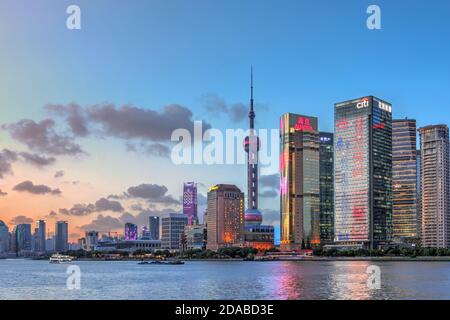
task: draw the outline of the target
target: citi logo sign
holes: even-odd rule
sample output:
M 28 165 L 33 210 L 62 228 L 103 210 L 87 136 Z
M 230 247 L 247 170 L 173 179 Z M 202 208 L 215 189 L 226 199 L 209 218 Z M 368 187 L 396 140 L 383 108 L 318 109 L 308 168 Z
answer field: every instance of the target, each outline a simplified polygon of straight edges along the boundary
M 361 101 L 357 103 L 357 108 L 360 109 L 369 107 L 369 98 L 364 98 L 360 100 Z

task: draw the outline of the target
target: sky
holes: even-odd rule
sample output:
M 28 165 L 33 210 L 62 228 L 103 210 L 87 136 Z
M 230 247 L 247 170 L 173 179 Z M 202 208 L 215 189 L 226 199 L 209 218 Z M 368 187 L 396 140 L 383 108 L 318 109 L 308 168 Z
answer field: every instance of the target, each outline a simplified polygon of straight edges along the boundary
M 447 96 L 450 87 L 449 36 L 450 3 L 445 0 L 384 1 L 345 0 L 339 1 L 171 0 L 128 1 L 108 0 L 40 0 L 0 0 L 0 218 L 12 228 L 16 223 L 46 219 L 51 232 L 55 220 L 68 220 L 72 242 L 91 227 L 101 231 L 120 230 L 126 221 L 145 225 L 148 215 L 181 211 L 180 202 L 183 181 L 197 181 L 199 186 L 200 217 L 205 209 L 205 198 L 208 188 L 217 183 L 231 183 L 246 191 L 246 165 L 175 165 L 170 158 L 170 135 L 177 127 L 192 130 L 194 121 L 202 121 L 206 128 L 228 129 L 247 128 L 246 110 L 249 99 L 250 65 L 254 70 L 256 128 L 278 129 L 279 118 L 285 111 L 319 117 L 319 130 L 333 131 L 333 105 L 337 102 L 374 94 L 392 104 L 394 118 L 416 118 L 418 127 L 438 123 L 449 124 L 450 114 Z M 262 168 L 260 205 L 266 222 L 277 226 L 279 222 L 278 173 L 272 168 Z M 367 7 L 376 3 L 381 9 L 382 30 L 370 30 L 366 27 Z M 67 6 L 77 4 L 81 10 L 81 30 L 66 29 Z

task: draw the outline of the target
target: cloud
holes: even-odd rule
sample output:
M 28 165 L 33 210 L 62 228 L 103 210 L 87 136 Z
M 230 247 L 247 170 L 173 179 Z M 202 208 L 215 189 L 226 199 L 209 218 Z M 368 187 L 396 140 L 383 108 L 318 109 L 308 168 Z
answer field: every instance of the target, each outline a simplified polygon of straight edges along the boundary
M 264 224 L 273 225 L 279 225 L 280 218 L 280 214 L 279 210 L 267 209 L 266 209 L 261 210 L 261 211 L 263 215 L 263 222 Z
M 12 168 L 12 163 L 13 163 L 19 160 L 22 160 L 37 167 L 47 166 L 52 164 L 57 160 L 53 157 L 48 157 L 41 155 L 31 153 L 27 152 L 18 152 L 7 149 L 3 149 L 0 153 L 0 178 L 4 178 L 4 175 L 13 173 Z
M 91 214 L 96 211 L 95 210 L 95 205 L 91 204 L 74 204 L 72 208 L 68 209 L 65 208 L 61 208 L 58 210 L 60 214 L 74 216 L 86 216 Z
M 141 227 L 148 225 L 150 216 L 157 216 L 161 217 L 166 215 L 171 212 L 177 212 L 172 209 L 165 209 L 160 211 L 156 210 L 152 210 L 144 210 L 139 213 L 140 214 L 134 215 L 128 212 L 124 212 L 120 217 L 114 217 L 107 215 L 103 215 L 101 214 L 88 224 L 80 226 L 79 229 L 83 231 L 89 231 L 93 230 L 101 232 L 107 232 L 116 230 L 120 230 L 124 228 L 125 223 L 132 223 L 137 225 Z
M 87 216 L 93 213 L 98 212 L 109 211 L 116 212 L 120 212 L 125 211 L 120 202 L 108 200 L 107 198 L 101 198 L 94 203 L 96 204 L 75 204 L 71 209 L 60 208 L 58 212 L 64 215 L 75 216 Z
M 3 192 L 0 188 L 0 196 L 6 196 L 8 193 L 7 192 Z
M 49 187 L 45 185 L 34 185 L 34 183 L 28 180 L 14 186 L 13 190 L 20 192 L 27 192 L 38 195 L 50 194 L 55 195 L 60 195 L 61 193 L 62 192 L 58 189 L 52 189 Z
M 29 224 L 33 223 L 34 220 L 31 218 L 21 215 L 14 217 L 10 220 L 10 224 L 14 225 L 23 224 Z
M 55 178 L 59 178 L 63 177 L 65 173 L 64 172 L 63 170 L 59 170 L 55 172 L 54 177 Z
M 120 203 L 121 202 L 116 201 L 112 201 L 105 198 L 100 198 L 102 199 L 97 200 L 95 204 L 96 211 L 105 211 L 122 212 L 124 209 Z
M 119 107 L 110 104 L 92 106 L 85 109 L 89 121 L 99 124 L 102 128 L 104 133 L 110 136 L 126 139 L 135 139 L 149 140 L 157 142 L 170 141 L 172 132 L 176 129 L 183 128 L 192 132 L 194 127 L 192 111 L 185 107 L 175 104 L 165 106 L 162 112 L 150 109 L 139 108 L 131 105 L 127 105 Z M 205 130 L 211 127 L 208 123 L 204 123 L 203 127 Z
M 32 120 L 27 119 L 23 119 L 16 123 L 3 125 L 2 124 L 2 129 L 7 130 L 14 139 L 28 146 L 32 150 L 36 150 L 43 153 L 54 155 L 78 155 L 84 152 L 79 145 L 74 142 L 74 138 L 69 136 L 63 136 L 58 134 L 54 131 L 55 123 L 53 119 L 45 119 L 38 123 Z
M 260 197 L 269 198 L 273 197 L 277 197 L 278 195 L 278 191 L 272 190 L 266 190 L 260 193 Z
M 56 212 L 52 210 L 53 211 L 51 211 L 42 219 L 47 220 L 55 220 L 59 217 L 58 216 Z
M 82 107 L 77 104 L 73 103 L 72 104 L 64 105 L 49 104 L 44 107 L 49 111 L 53 112 L 59 115 L 64 116 L 68 125 L 71 129 L 74 135 L 83 137 L 89 135 L 88 123 Z
M 132 143 L 128 142 L 127 141 L 126 146 L 127 151 L 132 152 L 137 152 L 144 153 L 149 155 L 153 155 L 158 157 L 169 158 L 171 152 L 170 147 L 166 145 L 161 143 L 154 143 L 148 144 L 144 142 L 136 143 Z
M 268 175 L 264 175 L 259 178 L 259 182 L 261 186 L 265 187 L 274 188 L 279 188 L 279 175 L 277 172 L 276 174 Z
M 156 203 L 169 204 L 179 204 L 180 202 L 171 196 L 166 194 L 168 190 L 166 186 L 162 185 L 152 184 L 140 184 L 140 185 L 128 188 L 127 192 L 127 196 L 133 198 L 137 198 L 146 199 Z
M 259 180 L 260 185 L 264 190 L 260 194 L 261 197 L 269 198 L 273 197 L 277 197 L 279 193 L 279 174 L 277 173 L 278 174 L 267 175 L 261 176 Z
M 9 150 L 5 149 L 3 149 L 0 153 L 0 178 L 2 178 L 7 174 L 12 174 L 12 162 L 16 161 L 17 159 L 17 154 Z
M 52 164 L 57 160 L 53 157 L 47 157 L 42 155 L 34 154 L 26 152 L 20 152 L 19 155 L 27 162 L 38 167 L 39 167 L 47 166 Z
M 114 230 L 120 229 L 124 227 L 124 224 L 117 218 L 100 214 L 99 216 L 94 219 L 91 223 L 80 226 L 79 229 L 83 231 L 91 231 L 108 232 Z
M 192 110 L 177 104 L 166 105 L 161 112 L 148 108 L 141 108 L 131 105 L 117 106 L 113 104 L 101 104 L 84 107 L 74 103 L 66 105 L 50 104 L 45 106 L 45 109 L 58 116 L 63 117 L 70 128 L 75 137 L 86 136 L 93 132 L 97 133 L 100 136 L 117 138 L 126 140 L 126 146 L 128 151 L 140 152 L 151 155 L 161 157 L 169 157 L 170 153 L 170 147 L 164 143 L 171 143 L 171 136 L 173 131 L 177 129 L 186 129 L 193 135 L 194 122 Z M 204 131 L 212 127 L 209 123 L 203 122 L 202 125 Z
M 227 115 L 231 121 L 236 122 L 247 120 L 249 110 L 249 106 L 247 104 L 241 103 L 227 104 L 224 98 L 219 97 L 218 95 L 213 93 L 209 93 L 204 96 L 204 107 L 207 113 L 216 116 Z

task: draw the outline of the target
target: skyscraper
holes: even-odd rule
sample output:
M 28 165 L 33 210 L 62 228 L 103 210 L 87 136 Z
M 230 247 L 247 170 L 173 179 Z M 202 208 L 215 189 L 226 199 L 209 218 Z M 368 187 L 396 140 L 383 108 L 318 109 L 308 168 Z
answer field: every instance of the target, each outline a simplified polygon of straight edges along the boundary
M 416 121 L 411 119 L 398 119 L 393 121 L 392 126 L 392 175 L 393 191 L 392 195 L 393 199 L 392 219 L 393 231 L 393 238 L 397 240 L 406 241 L 417 239 L 418 235 L 417 196 L 417 172 Z
M 320 244 L 320 196 L 319 173 L 319 142 L 318 121 L 316 117 L 310 117 L 286 112 L 281 118 L 280 128 L 280 237 L 282 250 L 295 250 L 308 249 Z
M 364 98 L 346 101 L 335 105 L 335 139 L 334 143 L 335 153 L 335 241 L 341 245 L 354 245 L 372 248 L 376 248 L 392 240 L 392 107 L 389 103 L 371 96 Z
M 417 179 L 417 191 L 416 195 L 417 209 L 417 233 L 419 241 L 419 243 L 421 243 L 422 233 L 422 200 L 421 189 L 422 191 L 421 182 L 421 151 L 417 149 L 416 153 L 416 157 Z
M 126 242 L 127 241 L 131 241 L 138 240 L 138 226 L 132 223 L 126 223 L 125 226 L 125 233 L 124 233 Z
M 46 225 L 45 221 L 41 220 L 36 221 L 35 234 L 34 236 L 35 240 L 34 251 L 39 252 L 45 252 L 46 250 Z
M 333 133 L 321 132 L 319 134 L 319 157 L 320 163 L 319 167 L 320 185 L 320 239 L 321 245 L 332 244 L 334 240 L 334 162 Z
M 186 215 L 177 213 L 171 213 L 167 216 L 162 218 L 161 221 L 162 227 L 161 248 L 165 249 L 174 250 L 179 250 L 180 248 L 182 236 L 183 236 L 185 227 L 188 223 L 188 218 Z
M 13 235 L 14 249 L 16 253 L 20 253 L 22 251 L 30 251 L 31 249 L 31 225 L 29 224 L 19 224 L 14 228 Z
M 9 251 L 9 229 L 8 227 L 4 222 L 0 220 L 0 254 L 5 252 Z
M 60 252 L 67 251 L 68 249 L 68 225 L 67 221 L 57 221 L 55 227 L 55 251 Z
M 193 182 L 186 182 L 184 183 L 183 192 L 183 214 L 187 215 L 188 221 L 189 226 L 198 222 L 197 209 L 197 184 Z
M 233 246 L 240 246 L 244 240 L 244 195 L 239 188 L 234 185 L 219 184 L 215 186 L 211 187 L 207 195 L 207 249 L 216 250 L 222 247 Z
M 160 218 L 157 216 L 150 216 L 149 219 L 149 224 L 150 240 L 159 240 L 160 238 Z
M 431 125 L 419 129 L 421 150 L 421 227 L 422 235 L 421 243 L 423 247 L 427 247 L 446 248 L 450 247 L 450 186 L 449 163 L 449 131 L 447 125 Z

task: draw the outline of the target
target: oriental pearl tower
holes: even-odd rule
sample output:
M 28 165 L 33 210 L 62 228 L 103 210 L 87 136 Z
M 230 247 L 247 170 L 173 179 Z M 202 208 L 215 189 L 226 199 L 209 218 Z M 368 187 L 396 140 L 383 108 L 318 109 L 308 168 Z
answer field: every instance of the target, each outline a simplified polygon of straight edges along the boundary
M 254 127 L 255 112 L 254 111 L 253 88 L 253 69 L 251 69 L 251 88 L 250 109 L 249 113 L 250 135 L 245 138 L 244 143 L 244 148 L 247 154 L 247 172 L 248 194 L 248 202 L 247 209 L 245 212 L 245 227 L 248 228 L 260 226 L 262 222 L 262 215 L 258 208 L 258 152 L 260 148 L 260 141 L 256 134 Z

